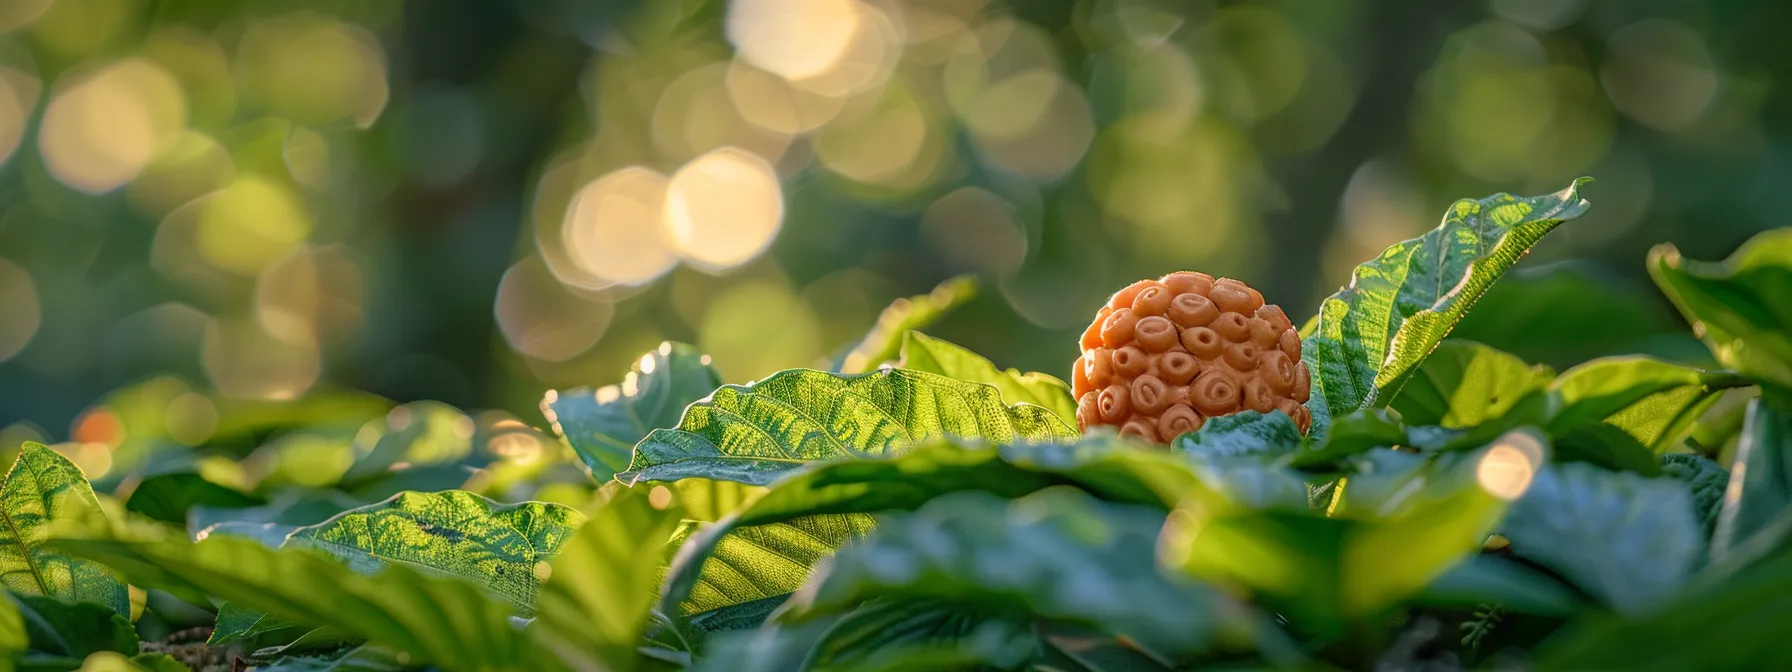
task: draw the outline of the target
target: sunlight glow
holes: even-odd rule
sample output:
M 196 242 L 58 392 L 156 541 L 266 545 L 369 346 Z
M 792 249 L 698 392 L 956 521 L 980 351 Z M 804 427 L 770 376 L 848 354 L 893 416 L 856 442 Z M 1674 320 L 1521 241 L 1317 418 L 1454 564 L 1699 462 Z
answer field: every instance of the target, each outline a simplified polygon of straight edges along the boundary
M 45 109 L 37 140 L 47 169 L 59 181 L 75 189 L 92 194 L 108 193 L 133 179 L 153 158 L 177 139 L 186 122 L 186 104 L 179 83 L 162 68 L 140 59 L 130 59 L 72 79 L 72 83 L 59 88 Z
M 762 253 L 774 239 L 782 223 L 784 207 L 780 182 L 772 167 L 758 156 L 737 148 L 724 147 L 698 157 L 674 173 L 666 192 L 666 219 L 673 243 L 687 261 L 703 270 L 720 271 L 745 263 Z
M 616 284 L 636 286 L 651 282 L 672 268 L 676 260 L 662 227 L 662 208 L 667 198 L 668 182 L 664 176 L 647 168 L 631 166 L 610 173 L 589 183 L 576 194 L 568 208 L 561 232 L 563 244 L 573 263 L 584 272 Z

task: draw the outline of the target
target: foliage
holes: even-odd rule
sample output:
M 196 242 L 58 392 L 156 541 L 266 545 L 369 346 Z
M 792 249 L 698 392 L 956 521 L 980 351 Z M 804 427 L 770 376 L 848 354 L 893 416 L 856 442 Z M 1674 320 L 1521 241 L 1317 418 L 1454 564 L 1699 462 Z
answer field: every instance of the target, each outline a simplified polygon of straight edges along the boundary
M 43 444 L 25 444 L 1 489 L 7 525 L 0 647 L 16 667 L 179 670 L 195 664 L 165 653 L 170 629 L 194 624 L 211 635 L 204 646 L 271 670 L 981 670 L 1368 669 L 1411 666 L 1429 655 L 1476 667 L 1516 660 L 1533 669 L 1776 667 L 1792 662 L 1764 623 L 1792 596 L 1792 408 L 1784 407 L 1767 316 L 1780 305 L 1768 252 L 1781 234 L 1764 235 L 1721 272 L 1686 261 L 1664 266 L 1663 286 L 1703 329 L 1721 370 L 1646 356 L 1602 356 L 1557 370 L 1475 341 L 1444 339 L 1451 326 L 1538 238 L 1587 209 L 1576 184 L 1558 195 L 1459 202 L 1434 233 L 1390 247 L 1309 322 L 1315 412 L 1332 411 L 1325 426 L 1303 436 L 1287 413 L 1244 412 L 1216 418 L 1165 445 L 1140 444 L 1102 429 L 1077 437 L 1064 382 L 1050 375 L 1007 370 L 960 346 L 913 331 L 873 334 L 865 357 L 895 364 L 845 372 L 793 368 L 744 385 L 725 384 L 699 349 L 669 342 L 642 357 L 621 384 L 549 394 L 541 407 L 558 440 L 509 419 L 477 421 L 449 407 L 409 404 L 395 417 L 357 419 L 348 458 L 323 486 L 231 485 L 229 473 L 185 463 L 140 473 L 128 497 L 98 496 L 74 462 Z M 1744 397 L 1734 454 L 1721 463 L 1695 453 L 1720 395 Z M 309 428 L 269 440 L 288 451 L 300 435 L 324 447 L 340 428 Z M 151 596 L 135 619 L 123 579 Z M 568 503 L 480 493 L 569 493 Z

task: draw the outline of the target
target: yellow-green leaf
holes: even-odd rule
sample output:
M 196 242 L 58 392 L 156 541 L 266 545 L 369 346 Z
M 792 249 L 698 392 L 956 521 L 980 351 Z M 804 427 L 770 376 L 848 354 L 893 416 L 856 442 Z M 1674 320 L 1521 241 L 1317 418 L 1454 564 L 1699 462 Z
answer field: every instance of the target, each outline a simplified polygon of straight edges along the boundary
M 48 596 L 68 603 L 95 602 L 123 614 L 130 613 L 127 588 L 103 566 L 43 547 L 50 538 L 50 522 L 60 519 L 86 519 L 103 514 L 100 505 L 82 471 L 68 459 L 40 443 L 26 441 L 0 489 L 0 583 L 17 594 Z

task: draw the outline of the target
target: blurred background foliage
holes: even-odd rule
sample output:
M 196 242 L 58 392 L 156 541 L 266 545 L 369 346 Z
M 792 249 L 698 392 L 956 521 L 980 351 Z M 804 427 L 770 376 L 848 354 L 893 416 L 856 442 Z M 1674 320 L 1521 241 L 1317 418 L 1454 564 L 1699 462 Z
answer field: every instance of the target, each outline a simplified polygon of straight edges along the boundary
M 333 485 L 371 499 L 405 485 L 383 475 L 392 465 L 463 464 L 470 450 L 497 461 L 468 487 L 501 494 L 511 481 L 556 488 L 531 459 L 561 446 L 536 432 L 544 389 L 615 383 L 640 355 L 668 338 L 701 346 L 730 383 L 837 360 L 890 301 L 967 272 L 981 277 L 979 294 L 931 331 L 1009 366 L 1067 376 L 1076 338 L 1106 294 L 1132 280 L 1187 268 L 1244 279 L 1301 320 L 1365 258 L 1434 226 L 1451 200 L 1502 191 L 1538 195 L 1593 174 L 1593 212 L 1543 243 L 1524 272 L 1504 281 L 1457 333 L 1554 365 L 1631 350 L 1697 362 L 1702 350 L 1643 278 L 1643 251 L 1671 239 L 1693 258 L 1720 258 L 1750 234 L 1783 222 L 1783 185 L 1792 184 L 1792 97 L 1776 78 L 1792 71 L 1792 4 L 1771 1 L 1487 0 L 1478 2 L 1005 0 L 3 0 L 0 16 L 0 449 L 46 439 L 103 480 L 178 468 L 233 487 Z

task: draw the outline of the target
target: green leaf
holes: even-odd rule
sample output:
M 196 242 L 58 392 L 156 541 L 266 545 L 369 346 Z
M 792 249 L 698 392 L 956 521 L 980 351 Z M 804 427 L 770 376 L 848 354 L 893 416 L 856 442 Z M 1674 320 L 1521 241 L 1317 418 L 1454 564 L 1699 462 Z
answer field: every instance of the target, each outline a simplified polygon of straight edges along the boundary
M 8 593 L 9 599 L 0 600 L 0 672 L 12 672 L 12 660 L 17 655 L 27 650 L 30 643 L 27 625 L 17 598 Z
M 260 672 L 398 672 L 407 668 L 399 663 L 393 652 L 371 645 L 362 645 L 331 655 L 299 657 L 292 657 L 267 665 L 259 665 L 254 668 Z
M 1684 259 L 1677 248 L 1668 243 L 1650 251 L 1647 266 L 1657 285 L 1679 309 L 1721 364 L 1782 389 L 1792 389 L 1792 228 L 1782 228 L 1759 233 L 1722 262 L 1704 262 Z
M 616 476 L 626 483 L 699 477 L 764 485 L 804 464 L 847 457 L 878 455 L 915 441 L 942 436 L 1008 441 L 1075 437 L 1075 431 L 1046 409 L 1028 404 L 1006 406 L 995 387 L 912 370 L 891 369 L 848 377 L 804 368 L 781 372 L 752 385 L 719 387 L 709 398 L 687 407 L 677 429 L 656 429 L 638 444 L 629 470 Z
M 266 503 L 261 499 L 213 482 L 194 472 L 176 472 L 155 475 L 144 479 L 132 491 L 125 503 L 126 509 L 157 520 L 185 525 L 189 509 L 199 506 L 223 509 L 246 508 Z
M 269 524 L 290 529 L 319 523 L 346 510 L 367 505 L 367 501 L 359 500 L 335 490 L 289 489 L 271 495 L 268 504 L 254 507 L 222 509 L 199 505 L 190 509 L 187 519 L 189 531 L 195 534 L 217 529 L 222 523 L 232 523 L 227 528 L 233 533 L 242 533 L 250 530 L 248 526 Z M 284 539 L 282 534 L 273 545 L 277 546 Z
M 1746 381 L 1731 373 L 1702 371 L 1640 356 L 1600 358 L 1571 368 L 1556 378 L 1548 390 L 1549 429 L 1553 434 L 1562 435 L 1576 427 L 1602 423 L 1622 430 L 1652 452 L 1661 453 L 1683 434 L 1686 429 L 1722 390 L 1746 385 Z
M 212 595 L 301 624 L 324 625 L 409 653 L 413 664 L 432 663 L 444 670 L 552 670 L 511 620 L 515 605 L 492 598 L 486 588 L 461 579 L 420 572 L 402 563 L 389 564 L 375 576 L 357 573 L 329 555 L 307 548 L 270 549 L 254 541 L 222 535 L 193 544 L 179 538 L 58 538 L 52 547 L 104 562 L 131 577 L 133 584 L 161 588 L 175 595 Z
M 1647 478 L 1631 473 L 1606 471 L 1585 463 L 1554 464 L 1536 473 L 1529 489 L 1500 526 L 1500 533 L 1510 541 L 1512 554 L 1550 570 L 1622 613 L 1639 615 L 1657 606 L 1685 584 L 1704 546 L 1689 494 L 1684 485 L 1672 479 Z
M 1074 444 L 1031 443 L 967 448 L 946 440 L 917 445 L 892 458 L 815 464 L 783 480 L 752 503 L 719 522 L 699 529 L 681 547 L 670 569 L 661 600 L 662 612 L 677 614 L 708 611 L 792 590 L 807 578 L 812 564 L 870 529 L 871 519 L 863 514 L 911 510 L 940 495 L 963 490 L 984 490 L 1006 497 L 1016 497 L 1057 484 L 1075 483 L 1111 501 L 1151 505 L 1166 509 L 1187 497 L 1203 497 L 1216 509 L 1227 505 L 1214 491 L 1200 483 L 1190 464 L 1178 457 L 1128 444 L 1110 437 L 1093 437 Z M 702 589 L 703 600 L 692 599 Z M 764 557 L 763 564 L 749 560 Z
M 191 672 L 191 668 L 169 654 L 163 653 L 143 653 L 130 657 L 129 663 L 136 668 L 148 672 Z
M 1546 234 L 1565 221 L 1579 217 L 1590 206 L 1578 193 L 1589 178 L 1580 178 L 1562 192 L 1527 199 L 1501 193 L 1479 200 L 1460 200 L 1452 206 L 1439 227 L 1418 238 L 1394 244 L 1374 260 L 1357 267 L 1350 284 L 1323 302 L 1318 317 L 1303 330 L 1303 353 L 1311 353 L 1314 394 L 1329 416 L 1388 403 L 1388 391 L 1399 387 L 1484 292 Z
M 1480 547 L 1545 458 L 1541 437 L 1521 430 L 1474 452 L 1419 456 L 1390 468 L 1378 487 L 1362 488 L 1352 476 L 1336 518 L 1298 510 L 1217 512 L 1206 506 L 1184 506 L 1169 518 L 1161 548 L 1165 562 L 1195 576 L 1257 595 L 1263 602 L 1324 641 L 1343 635 L 1345 622 L 1370 620 L 1419 592 Z
M 83 659 L 96 652 L 111 651 L 133 656 L 139 649 L 139 640 L 132 623 L 126 616 L 94 603 L 67 604 L 48 597 L 9 594 L 4 601 L 12 603 L 20 616 L 24 630 L 28 634 L 29 651 L 68 658 Z
M 1729 494 L 1725 497 L 1710 544 L 1710 557 L 1714 563 L 1726 560 L 1731 554 L 1752 555 L 1744 549 L 1755 547 L 1753 554 L 1784 545 L 1786 521 L 1792 519 L 1792 416 L 1757 398 L 1749 402 L 1742 432 L 1730 470 Z
M 1198 652 L 1211 644 L 1220 626 L 1219 593 L 1196 583 L 1172 580 L 1155 565 L 1155 546 L 1165 516 L 1161 508 L 1107 504 L 1073 488 L 1051 488 L 1012 501 L 984 492 L 958 492 L 935 499 L 910 514 L 893 517 L 861 543 L 845 548 L 818 567 L 810 583 L 792 597 L 792 616 L 843 611 L 874 597 L 909 597 L 948 601 L 969 606 L 1000 606 L 1000 613 L 1079 623 L 1136 639 L 1150 648 L 1181 654 Z
M 876 595 L 858 605 L 843 605 L 844 612 L 826 621 L 828 626 L 823 635 L 808 647 L 807 664 L 815 670 L 851 670 L 855 672 L 956 669 L 1014 669 L 1026 662 L 1039 645 L 1031 624 L 1020 617 L 1025 614 L 1009 611 L 997 614 L 983 608 L 966 608 L 944 600 L 907 598 L 894 590 L 890 596 Z
M 1421 364 L 1393 398 L 1389 406 L 1399 412 L 1403 422 L 1416 426 L 1440 426 L 1453 429 L 1471 428 L 1505 416 L 1529 393 L 1546 389 L 1555 373 L 1546 366 L 1533 366 L 1514 356 L 1479 343 L 1451 339 L 1439 343 L 1437 349 Z
M 975 297 L 977 290 L 976 280 L 970 276 L 959 276 L 941 283 L 929 293 L 896 300 L 881 313 L 875 325 L 858 345 L 846 355 L 838 371 L 845 374 L 855 374 L 868 372 L 897 357 L 906 333 L 927 328 L 952 310 Z
M 599 483 L 610 480 L 617 472 L 627 469 L 637 443 L 653 430 L 674 427 L 687 406 L 705 397 L 721 385 L 721 377 L 710 365 L 710 357 L 690 345 L 667 342 L 638 359 L 621 383 L 594 390 L 583 388 L 548 392 L 541 403 L 541 410 L 557 434 L 573 448 Z
M 933 373 L 964 381 L 987 384 L 997 388 L 1006 403 L 1032 403 L 1051 411 L 1067 426 L 1075 427 L 1076 400 L 1072 398 L 1069 385 L 1055 377 L 1039 372 L 1023 373 L 1015 369 L 1000 370 L 989 360 L 963 347 L 914 331 L 905 333 L 898 368 Z
M 1247 410 L 1206 420 L 1198 430 L 1177 437 L 1172 447 L 1196 459 L 1211 460 L 1249 456 L 1276 457 L 1300 450 L 1304 440 L 1298 427 L 1288 415 L 1277 409 L 1267 414 Z
M 1717 524 L 1730 478 L 1729 472 L 1712 460 L 1690 453 L 1669 453 L 1661 456 L 1663 474 L 1681 481 L 1686 484 L 1692 495 L 1695 517 L 1702 522 L 1703 536 L 1708 539 L 1712 536 Z
M 432 401 L 419 401 L 397 406 L 380 418 L 368 422 L 356 436 L 355 450 L 361 454 L 342 477 L 342 483 L 357 486 L 385 477 L 394 466 L 402 463 L 408 466 L 405 471 L 440 465 L 450 465 L 472 454 L 475 423 L 464 413 L 450 405 Z M 364 444 L 369 437 L 374 437 L 371 447 Z
M 1693 588 L 1649 615 L 1623 617 L 1599 613 L 1567 627 L 1535 652 L 1531 668 L 1540 672 L 1596 670 L 1763 670 L 1792 668 L 1792 647 L 1787 647 L 1778 625 L 1792 606 L 1792 552 L 1781 552 L 1760 563 L 1710 584 Z
M 635 653 L 656 596 L 657 581 L 665 548 L 680 520 L 682 510 L 664 489 L 665 500 L 656 504 L 655 494 L 644 488 L 632 488 L 621 493 L 598 509 L 548 565 L 551 570 L 542 590 L 532 632 L 570 668 L 625 670 L 634 668 Z
M 259 642 L 264 645 L 270 642 L 261 642 L 263 637 L 278 636 L 287 641 L 302 634 L 307 628 L 246 607 L 234 602 L 226 602 L 218 608 L 213 631 L 206 644 L 216 646 L 240 641 L 247 642 Z
M 127 588 L 104 567 L 44 547 L 53 521 L 64 519 L 87 519 L 105 514 L 81 470 L 62 455 L 38 442 L 25 442 L 0 488 L 0 567 L 0 584 L 17 594 L 48 596 L 67 603 L 91 602 L 105 606 L 118 613 L 129 613 Z
M 1471 556 L 1448 570 L 1412 599 L 1417 604 L 1451 607 L 1470 607 L 1482 604 L 1495 604 L 1510 611 L 1554 617 L 1567 617 L 1575 614 L 1583 605 L 1576 592 L 1562 583 L 1519 562 L 1487 554 Z
M 300 528 L 287 537 L 286 546 L 317 547 L 344 561 L 351 569 L 370 575 L 391 564 L 402 564 L 428 572 L 455 576 L 482 586 L 514 605 L 526 617 L 532 610 L 546 564 L 584 520 L 584 515 L 569 507 L 545 502 L 502 504 L 465 491 L 446 491 L 437 493 L 405 492 L 379 503 L 347 511 L 317 525 Z

